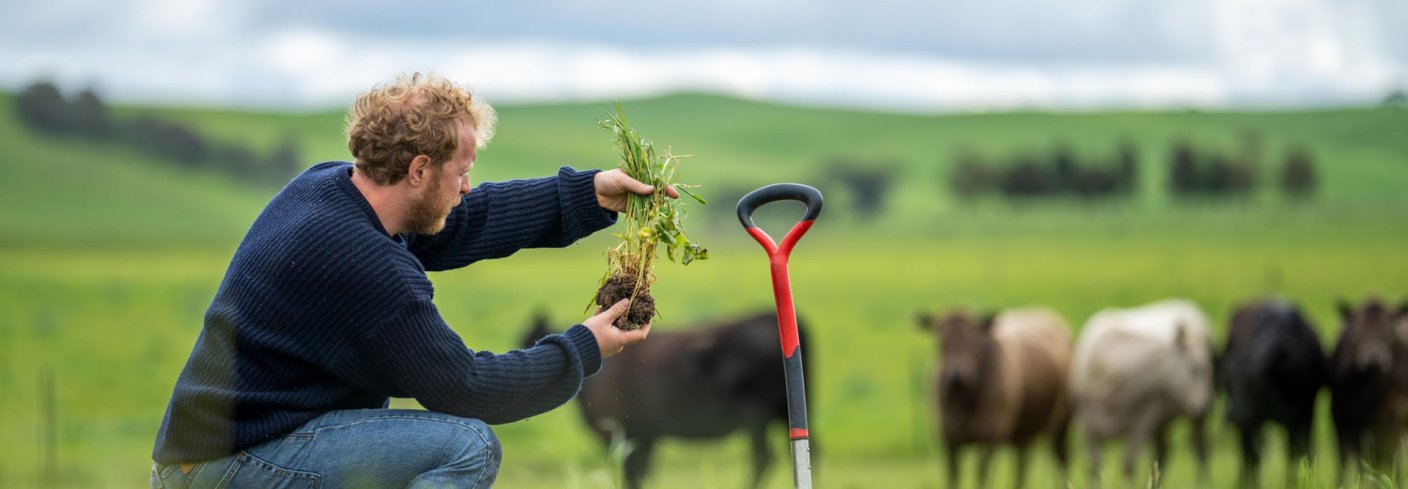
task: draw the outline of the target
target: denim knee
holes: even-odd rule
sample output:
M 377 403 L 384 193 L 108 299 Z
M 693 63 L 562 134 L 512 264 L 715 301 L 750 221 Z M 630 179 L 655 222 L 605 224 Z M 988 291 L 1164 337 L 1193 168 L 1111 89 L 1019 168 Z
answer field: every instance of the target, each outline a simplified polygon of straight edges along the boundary
M 487 458 L 487 465 L 496 471 L 502 459 L 503 454 L 501 442 L 488 424 L 478 419 L 461 418 L 463 432 L 460 438 L 460 451 L 449 464 L 484 463 Z

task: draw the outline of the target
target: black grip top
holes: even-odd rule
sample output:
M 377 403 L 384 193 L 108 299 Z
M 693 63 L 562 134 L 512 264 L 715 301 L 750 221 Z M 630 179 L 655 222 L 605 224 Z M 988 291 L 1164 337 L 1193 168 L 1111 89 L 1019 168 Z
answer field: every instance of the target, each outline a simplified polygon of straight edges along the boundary
M 762 187 L 749 193 L 740 199 L 737 205 L 737 214 L 742 225 L 746 228 L 756 227 L 751 217 L 756 209 L 767 203 L 784 200 L 794 200 L 802 202 L 806 207 L 806 213 L 802 220 L 813 220 L 817 218 L 821 210 L 823 202 L 822 194 L 816 188 L 802 184 L 790 183 L 779 183 Z

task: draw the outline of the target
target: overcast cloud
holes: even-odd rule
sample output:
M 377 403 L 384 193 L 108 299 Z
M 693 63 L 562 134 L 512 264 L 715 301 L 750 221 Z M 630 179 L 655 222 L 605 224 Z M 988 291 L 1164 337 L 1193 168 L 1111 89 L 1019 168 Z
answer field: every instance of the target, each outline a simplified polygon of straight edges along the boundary
M 303 108 L 341 106 L 360 91 L 401 71 L 433 70 L 465 82 L 494 101 L 530 101 L 639 96 L 682 90 L 704 90 L 778 101 L 921 111 L 1050 108 L 1233 106 L 1291 106 L 1373 103 L 1408 79 L 1408 2 L 1397 0 L 1004 0 L 983 2 L 818 1 L 658 1 L 636 0 L 470 3 L 335 1 L 136 0 L 121 5 L 91 0 L 25 0 L 0 21 L 0 85 L 13 89 L 44 76 L 70 89 L 91 85 L 107 96 L 123 100 Z

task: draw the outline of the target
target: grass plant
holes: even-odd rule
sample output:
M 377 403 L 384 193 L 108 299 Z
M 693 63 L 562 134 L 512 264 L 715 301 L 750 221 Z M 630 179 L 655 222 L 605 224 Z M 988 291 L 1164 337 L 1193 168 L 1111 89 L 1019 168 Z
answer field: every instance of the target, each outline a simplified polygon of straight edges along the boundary
M 659 249 L 663 247 L 669 259 L 687 265 L 697 260 L 708 259 L 707 249 L 685 237 L 683 226 L 685 214 L 676 200 L 668 196 L 667 189 L 672 187 L 705 205 L 705 200 L 690 191 L 690 186 L 678 183 L 677 172 L 682 156 L 674 155 L 669 149 L 659 154 L 652 142 L 642 137 L 630 126 L 623 113 L 620 104 L 615 103 L 615 113 L 600 122 L 602 126 L 612 131 L 621 162 L 620 169 L 636 180 L 652 185 L 655 191 L 648 195 L 629 194 L 626 207 L 625 232 L 617 235 L 622 241 L 607 252 L 608 271 L 603 277 L 594 302 L 605 308 L 626 297 L 631 300 L 630 310 L 616 321 L 617 327 L 629 330 L 638 329 L 651 321 L 657 312 L 649 289 L 656 279 L 651 271 Z

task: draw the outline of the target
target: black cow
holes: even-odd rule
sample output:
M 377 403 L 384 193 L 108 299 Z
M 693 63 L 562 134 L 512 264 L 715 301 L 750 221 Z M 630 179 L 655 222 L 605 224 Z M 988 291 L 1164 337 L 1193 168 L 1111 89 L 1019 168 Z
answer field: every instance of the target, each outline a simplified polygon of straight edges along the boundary
M 601 371 L 585 380 L 577 399 L 585 421 L 609 449 L 614 437 L 629 441 L 631 449 L 623 463 L 627 488 L 641 488 L 655 443 L 663 438 L 718 439 L 740 430 L 749 433 L 752 449 L 752 473 L 749 487 L 759 487 L 763 475 L 774 459 L 766 427 L 774 421 L 787 424 L 785 379 L 775 313 L 761 313 L 741 319 L 707 325 L 683 331 L 654 331 L 645 342 L 627 347 L 619 354 L 604 361 Z M 523 342 L 526 347 L 551 332 L 547 318 L 540 314 Z M 807 361 L 812 359 L 804 331 L 798 333 Z M 785 436 L 777 431 L 775 439 L 782 440 Z
M 1346 462 L 1358 467 L 1360 458 L 1379 471 L 1394 470 L 1399 455 L 1400 440 L 1408 423 L 1408 330 L 1408 303 L 1394 312 L 1378 298 L 1371 298 L 1357 308 L 1342 301 L 1337 306 L 1345 326 L 1330 361 L 1331 414 L 1336 430 L 1339 452 L 1339 479 L 1343 480 Z
M 1275 300 L 1246 303 L 1237 308 L 1232 316 L 1227 345 L 1219 361 L 1221 383 L 1228 396 L 1227 419 L 1240 430 L 1243 463 L 1241 487 L 1257 487 L 1262 425 L 1268 422 L 1278 423 L 1286 430 L 1289 459 L 1294 462 L 1309 456 L 1316 398 L 1327 377 L 1327 362 L 1315 330 L 1295 305 Z

